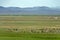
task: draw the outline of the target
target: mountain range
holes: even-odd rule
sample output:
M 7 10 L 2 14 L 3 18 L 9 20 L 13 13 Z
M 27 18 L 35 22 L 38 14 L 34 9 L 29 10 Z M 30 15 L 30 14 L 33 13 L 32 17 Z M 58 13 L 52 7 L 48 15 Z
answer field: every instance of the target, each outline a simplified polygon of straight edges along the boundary
M 60 15 L 60 8 L 52 8 L 44 6 L 38 7 L 29 7 L 25 8 L 15 7 L 6 7 L 0 6 L 0 15 Z

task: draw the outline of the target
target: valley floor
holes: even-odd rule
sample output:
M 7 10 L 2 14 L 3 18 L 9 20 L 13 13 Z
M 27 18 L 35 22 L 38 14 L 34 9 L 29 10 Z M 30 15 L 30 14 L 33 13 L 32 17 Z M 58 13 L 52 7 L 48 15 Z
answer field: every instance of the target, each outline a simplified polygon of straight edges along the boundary
M 60 40 L 60 16 L 0 16 L 0 40 Z

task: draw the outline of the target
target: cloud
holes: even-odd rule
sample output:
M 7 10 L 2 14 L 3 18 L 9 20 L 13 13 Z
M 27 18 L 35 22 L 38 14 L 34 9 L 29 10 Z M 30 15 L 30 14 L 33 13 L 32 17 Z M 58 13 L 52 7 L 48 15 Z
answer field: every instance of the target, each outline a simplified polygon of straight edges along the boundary
M 13 6 L 22 7 L 26 7 L 39 6 L 46 6 L 51 7 L 60 6 L 60 0 L 0 0 L 0 6 Z

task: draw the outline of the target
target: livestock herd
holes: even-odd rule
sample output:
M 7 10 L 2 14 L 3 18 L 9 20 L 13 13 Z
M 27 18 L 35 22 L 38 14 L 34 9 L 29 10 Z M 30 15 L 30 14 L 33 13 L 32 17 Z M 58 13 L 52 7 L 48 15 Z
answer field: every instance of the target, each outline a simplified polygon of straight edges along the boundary
M 20 29 L 14 28 L 16 29 L 12 28 L 14 29 L 8 29 L 8 31 L 13 32 L 25 32 L 36 33 L 60 33 L 60 28 L 58 27 L 51 27 L 53 28 L 48 27 L 46 28 L 42 28 L 36 29 L 32 29 L 26 30 L 28 29 L 24 30 L 25 29 Z

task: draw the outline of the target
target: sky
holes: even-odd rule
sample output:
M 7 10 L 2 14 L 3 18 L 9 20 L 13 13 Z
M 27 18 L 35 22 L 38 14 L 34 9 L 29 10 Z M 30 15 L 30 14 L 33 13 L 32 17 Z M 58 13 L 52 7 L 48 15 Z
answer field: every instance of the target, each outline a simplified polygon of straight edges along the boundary
M 0 6 L 9 7 L 34 7 L 41 6 L 54 7 L 60 7 L 60 0 L 0 0 Z

